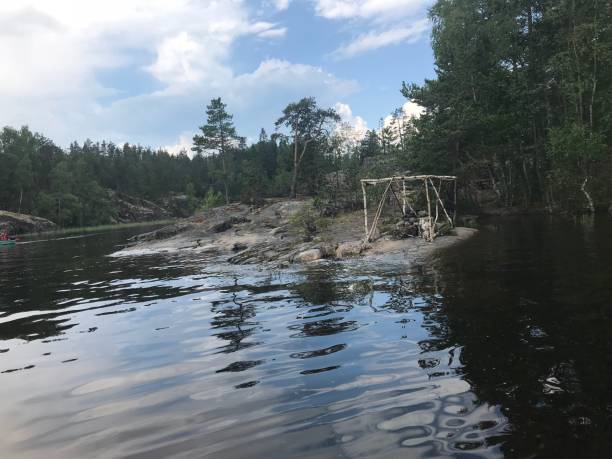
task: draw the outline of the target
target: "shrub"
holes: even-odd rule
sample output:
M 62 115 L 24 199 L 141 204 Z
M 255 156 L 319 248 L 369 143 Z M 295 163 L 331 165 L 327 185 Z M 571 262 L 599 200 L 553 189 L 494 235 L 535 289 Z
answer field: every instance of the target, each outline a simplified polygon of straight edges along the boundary
M 202 202 L 201 207 L 203 209 L 210 209 L 221 205 L 225 202 L 223 196 L 219 191 L 215 191 L 211 188 L 209 188 Z

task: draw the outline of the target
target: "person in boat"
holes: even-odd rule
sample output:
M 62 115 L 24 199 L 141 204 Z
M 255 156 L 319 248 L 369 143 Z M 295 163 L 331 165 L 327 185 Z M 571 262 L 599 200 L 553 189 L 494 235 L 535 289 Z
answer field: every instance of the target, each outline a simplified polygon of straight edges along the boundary
M 0 241 L 5 241 L 9 240 L 8 234 L 5 232 L 0 232 Z

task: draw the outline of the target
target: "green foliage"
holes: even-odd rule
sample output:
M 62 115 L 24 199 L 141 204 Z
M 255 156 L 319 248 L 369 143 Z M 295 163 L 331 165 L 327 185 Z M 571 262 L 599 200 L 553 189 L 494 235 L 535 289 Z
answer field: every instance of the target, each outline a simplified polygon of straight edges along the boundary
M 222 167 L 220 177 L 219 177 L 223 184 L 226 203 L 229 204 L 230 170 L 230 154 L 233 149 L 245 140 L 238 138 L 233 122 L 233 116 L 226 111 L 226 104 L 222 103 L 221 98 L 211 99 L 211 103 L 207 107 L 207 124 L 200 127 L 202 134 L 193 136 L 194 147 L 191 149 L 201 155 L 204 152 L 214 152 L 220 157 Z
M 587 188 L 604 187 L 602 171 L 609 169 L 612 128 L 612 12 L 607 2 L 546 1 L 528 2 L 517 0 L 502 2 L 490 0 L 437 0 L 429 12 L 433 23 L 432 40 L 437 77 L 421 86 L 404 83 L 402 91 L 407 98 L 425 107 L 425 113 L 415 123 L 415 130 L 404 149 L 404 158 L 411 169 L 425 172 L 454 173 L 460 176 L 465 196 L 485 186 L 499 194 L 499 205 L 544 204 L 551 206 L 574 207 L 565 195 L 556 197 L 555 189 L 571 186 L 573 195 L 583 195 L 582 185 L 588 177 Z M 604 204 L 610 197 L 612 186 L 608 180 L 607 192 L 596 192 Z
M 198 201 L 194 184 L 190 180 L 187 184 L 185 188 L 185 194 L 187 197 L 187 206 L 190 214 L 198 207 Z
M 202 209 L 209 209 L 223 205 L 224 201 L 223 195 L 219 191 L 215 191 L 210 187 L 203 199 L 201 206 Z
M 606 148 L 605 139 L 602 134 L 592 131 L 583 125 L 571 123 L 568 125 L 557 128 L 552 128 L 549 132 L 549 149 L 553 163 L 574 165 L 582 169 L 586 170 L 590 163 L 602 158 L 606 152 Z
M 301 167 L 305 158 L 307 158 L 304 169 L 308 169 L 306 174 L 308 190 L 311 195 L 317 186 L 318 169 L 321 165 L 321 160 L 326 149 L 326 144 L 330 136 L 330 131 L 333 124 L 340 121 L 340 117 L 334 109 L 324 109 L 319 107 L 313 97 L 306 97 L 297 102 L 288 104 L 283 110 L 283 114 L 275 123 L 276 128 L 287 127 L 290 132 L 290 137 L 293 142 L 293 158 L 290 196 L 295 197 L 297 193 L 297 185 Z M 309 151 L 313 152 L 309 156 L 305 156 Z
M 234 125 L 232 120 L 233 116 L 226 112 L 226 104 L 222 103 L 221 98 L 214 98 L 207 107 L 207 123 L 199 128 L 203 134 L 195 135 L 193 139 L 194 145 L 192 150 L 201 153 L 207 150 L 211 150 L 219 154 L 224 154 L 238 138 Z
M 585 180 L 592 179 L 591 190 L 595 184 L 596 193 L 594 197 L 599 198 L 603 191 L 602 201 L 605 202 L 606 194 L 602 188 L 608 180 L 609 175 L 601 176 L 595 173 L 596 166 L 605 166 L 606 152 L 607 148 L 604 137 L 600 134 L 592 131 L 585 126 L 572 123 L 566 126 L 551 129 L 549 133 L 549 141 L 548 150 L 551 166 L 549 176 L 552 194 L 552 198 L 563 202 L 565 208 L 574 211 L 582 211 L 588 205 L 582 187 Z

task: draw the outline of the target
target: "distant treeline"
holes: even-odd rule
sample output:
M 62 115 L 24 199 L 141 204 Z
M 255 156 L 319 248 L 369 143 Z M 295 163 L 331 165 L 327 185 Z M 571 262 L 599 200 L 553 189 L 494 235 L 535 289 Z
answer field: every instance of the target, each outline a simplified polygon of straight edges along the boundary
M 223 191 L 224 176 L 219 155 L 195 154 L 192 159 L 185 152 L 174 156 L 161 150 L 127 144 L 118 146 L 110 142 L 97 142 L 73 143 L 66 152 L 41 134 L 32 133 L 26 126 L 18 130 L 6 126 L 0 133 L 0 209 L 30 213 L 50 219 L 64 226 L 82 226 L 108 223 L 114 220 L 114 212 L 107 189 L 155 201 L 171 193 L 188 194 L 196 199 L 211 198 L 214 204 L 221 200 L 219 192 Z M 233 148 L 226 153 L 230 199 L 240 199 L 244 194 L 288 195 L 290 184 L 290 151 L 286 144 L 280 145 L 264 136 L 260 142 L 248 148 Z
M 116 211 L 113 207 L 108 190 L 156 201 L 172 193 L 186 194 L 195 207 L 211 206 L 237 200 L 254 204 L 263 198 L 300 195 L 317 196 L 327 202 L 336 201 L 341 191 L 345 201 L 356 201 L 357 182 L 362 173 L 373 173 L 372 170 L 396 170 L 400 167 L 392 163 L 400 157 L 401 150 L 391 127 L 383 128 L 383 141 L 378 133 L 370 131 L 362 141 L 356 141 L 354 132 L 347 126 L 340 124 L 338 115 L 331 109 L 319 108 L 314 98 L 305 98 L 286 107 L 271 137 L 262 129 L 258 141 L 248 147 L 237 133 L 221 99 L 213 99 L 207 108 L 206 122 L 195 137 L 193 151 L 172 155 L 165 151 L 127 144 L 119 147 L 111 142 L 95 142 L 74 143 L 65 151 L 41 134 L 31 132 L 26 126 L 19 129 L 5 127 L 0 133 L 0 208 L 49 218 L 62 226 L 82 226 L 102 224 L 114 221 Z M 371 166 L 365 167 L 366 157 L 381 157 Z
M 316 197 L 318 203 L 346 206 L 359 203 L 359 179 L 403 172 L 458 174 L 462 205 L 513 206 L 543 206 L 580 212 L 609 206 L 612 194 L 612 11 L 611 2 L 564 0 L 504 0 L 438 0 L 429 12 L 433 22 L 432 41 L 437 77 L 421 86 L 403 83 L 402 94 L 426 109 L 419 119 L 410 119 L 398 108 L 387 121 L 358 139 L 351 128 L 343 124 L 334 109 L 320 108 L 312 97 L 287 105 L 269 135 L 262 129 L 259 141 L 249 146 L 237 132 L 221 98 L 209 102 L 204 123 L 194 140 L 193 151 L 175 155 L 138 146 L 107 143 L 73 143 L 66 152 L 42 135 L 6 127 L 0 132 L 0 208 L 44 216 L 64 226 L 103 224 L 115 219 L 107 189 L 154 201 L 171 193 L 186 193 L 195 208 L 235 200 L 255 202 L 265 197 L 307 195 Z

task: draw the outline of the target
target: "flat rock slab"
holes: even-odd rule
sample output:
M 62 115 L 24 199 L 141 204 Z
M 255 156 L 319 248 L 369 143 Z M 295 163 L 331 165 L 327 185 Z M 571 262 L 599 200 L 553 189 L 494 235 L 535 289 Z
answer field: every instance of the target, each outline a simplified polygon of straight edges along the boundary
M 292 262 L 307 263 L 325 259 L 344 259 L 356 257 L 397 262 L 409 262 L 432 253 L 437 249 L 455 244 L 475 234 L 476 230 L 465 228 L 455 228 L 452 235 L 437 237 L 433 243 L 417 237 L 397 240 L 388 236 L 377 239 L 368 244 L 363 243 L 362 213 L 358 211 L 340 214 L 329 221 L 329 225 L 316 233 L 312 241 L 305 241 L 303 235 L 291 218 L 307 205 L 308 201 L 292 200 L 288 201 L 273 201 L 259 207 L 248 206 L 244 204 L 233 204 L 202 212 L 195 216 L 151 233 L 135 238 L 135 244 L 116 253 L 112 256 L 132 256 L 156 253 L 199 252 L 215 253 L 220 259 L 234 264 L 254 264 L 284 266 Z

